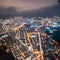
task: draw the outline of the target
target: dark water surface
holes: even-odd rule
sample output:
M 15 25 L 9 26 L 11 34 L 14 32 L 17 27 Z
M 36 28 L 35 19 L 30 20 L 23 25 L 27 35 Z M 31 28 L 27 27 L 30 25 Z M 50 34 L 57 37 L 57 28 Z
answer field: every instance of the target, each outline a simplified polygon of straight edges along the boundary
M 53 31 L 53 33 L 50 33 L 48 29 L 46 31 L 47 34 L 51 36 L 54 40 L 60 44 L 60 27 L 54 28 L 50 27 L 51 30 L 55 29 L 57 31 Z
M 5 49 L 7 48 L 4 46 L 5 47 L 1 46 L 0 47 L 0 60 L 15 60 L 11 52 L 10 53 L 6 53 Z
M 59 30 L 55 32 L 54 32 L 53 36 L 51 37 L 60 44 L 60 30 Z

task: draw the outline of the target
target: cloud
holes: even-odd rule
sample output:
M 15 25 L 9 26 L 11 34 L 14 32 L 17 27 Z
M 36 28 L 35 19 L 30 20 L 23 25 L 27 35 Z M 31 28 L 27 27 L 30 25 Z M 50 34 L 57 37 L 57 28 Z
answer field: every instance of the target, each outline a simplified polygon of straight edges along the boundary
M 29 17 L 37 17 L 38 16 L 47 17 L 60 16 L 60 5 L 58 4 L 59 5 L 55 5 L 51 7 L 47 7 L 40 9 L 36 10 L 28 11 L 21 12 L 20 10 L 20 12 L 16 10 L 16 9 L 12 7 L 8 8 L 0 8 L 0 17 L 5 17 L 16 16 Z
M 0 0 L 0 15 L 1 17 L 8 16 L 17 16 L 30 17 L 40 16 L 45 17 L 51 17 L 55 15 L 58 16 L 60 16 L 60 3 L 59 2 L 60 0 Z M 58 3 L 59 3 L 59 4 L 58 5 Z M 56 4 L 57 4 L 57 5 L 56 6 Z
M 13 7 L 18 11 L 29 11 L 37 9 L 40 9 L 44 7 L 52 6 L 56 4 L 57 4 L 57 0 L 0 0 L 0 7 L 6 8 Z

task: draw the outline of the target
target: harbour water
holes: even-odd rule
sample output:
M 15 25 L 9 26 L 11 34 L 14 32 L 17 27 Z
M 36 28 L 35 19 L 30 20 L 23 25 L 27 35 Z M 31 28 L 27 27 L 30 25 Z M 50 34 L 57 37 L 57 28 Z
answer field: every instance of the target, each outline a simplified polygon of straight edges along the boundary
M 53 27 L 47 27 L 50 28 L 45 30 L 47 34 L 51 36 L 54 40 L 60 44 L 60 27 L 55 27 L 51 28 Z M 53 31 L 51 34 L 50 30 Z
M 58 32 L 54 32 L 52 38 L 60 44 L 60 31 L 56 31 Z

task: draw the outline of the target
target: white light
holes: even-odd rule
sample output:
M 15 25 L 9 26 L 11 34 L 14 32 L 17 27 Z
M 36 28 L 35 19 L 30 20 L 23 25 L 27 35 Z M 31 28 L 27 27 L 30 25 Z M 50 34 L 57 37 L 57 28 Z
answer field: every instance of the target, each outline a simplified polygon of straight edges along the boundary
M 52 27 L 56 27 L 56 25 L 52 25 Z
M 30 36 L 33 38 L 34 38 L 37 36 L 35 35 Z
M 30 37 L 34 37 L 36 36 L 32 36 Z
M 9 36 L 7 34 L 3 36 L 0 38 L 4 38 Z
M 52 23 L 56 25 L 58 23 Z
M 46 27 L 46 29 L 51 29 L 48 27 Z
M 29 45 L 28 50 L 31 50 L 31 47 Z

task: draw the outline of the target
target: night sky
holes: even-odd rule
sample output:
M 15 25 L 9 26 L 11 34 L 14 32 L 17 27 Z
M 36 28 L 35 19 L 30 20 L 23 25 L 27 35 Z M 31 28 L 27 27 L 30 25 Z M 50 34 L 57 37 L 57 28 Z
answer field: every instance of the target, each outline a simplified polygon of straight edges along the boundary
M 33 16 L 31 17 L 36 16 L 40 16 L 47 17 L 56 16 L 54 15 L 59 16 L 60 16 L 60 3 L 59 5 L 60 0 L 0 0 L 0 16 L 4 16 L 8 15 L 12 16 L 16 15 L 17 16 Z

